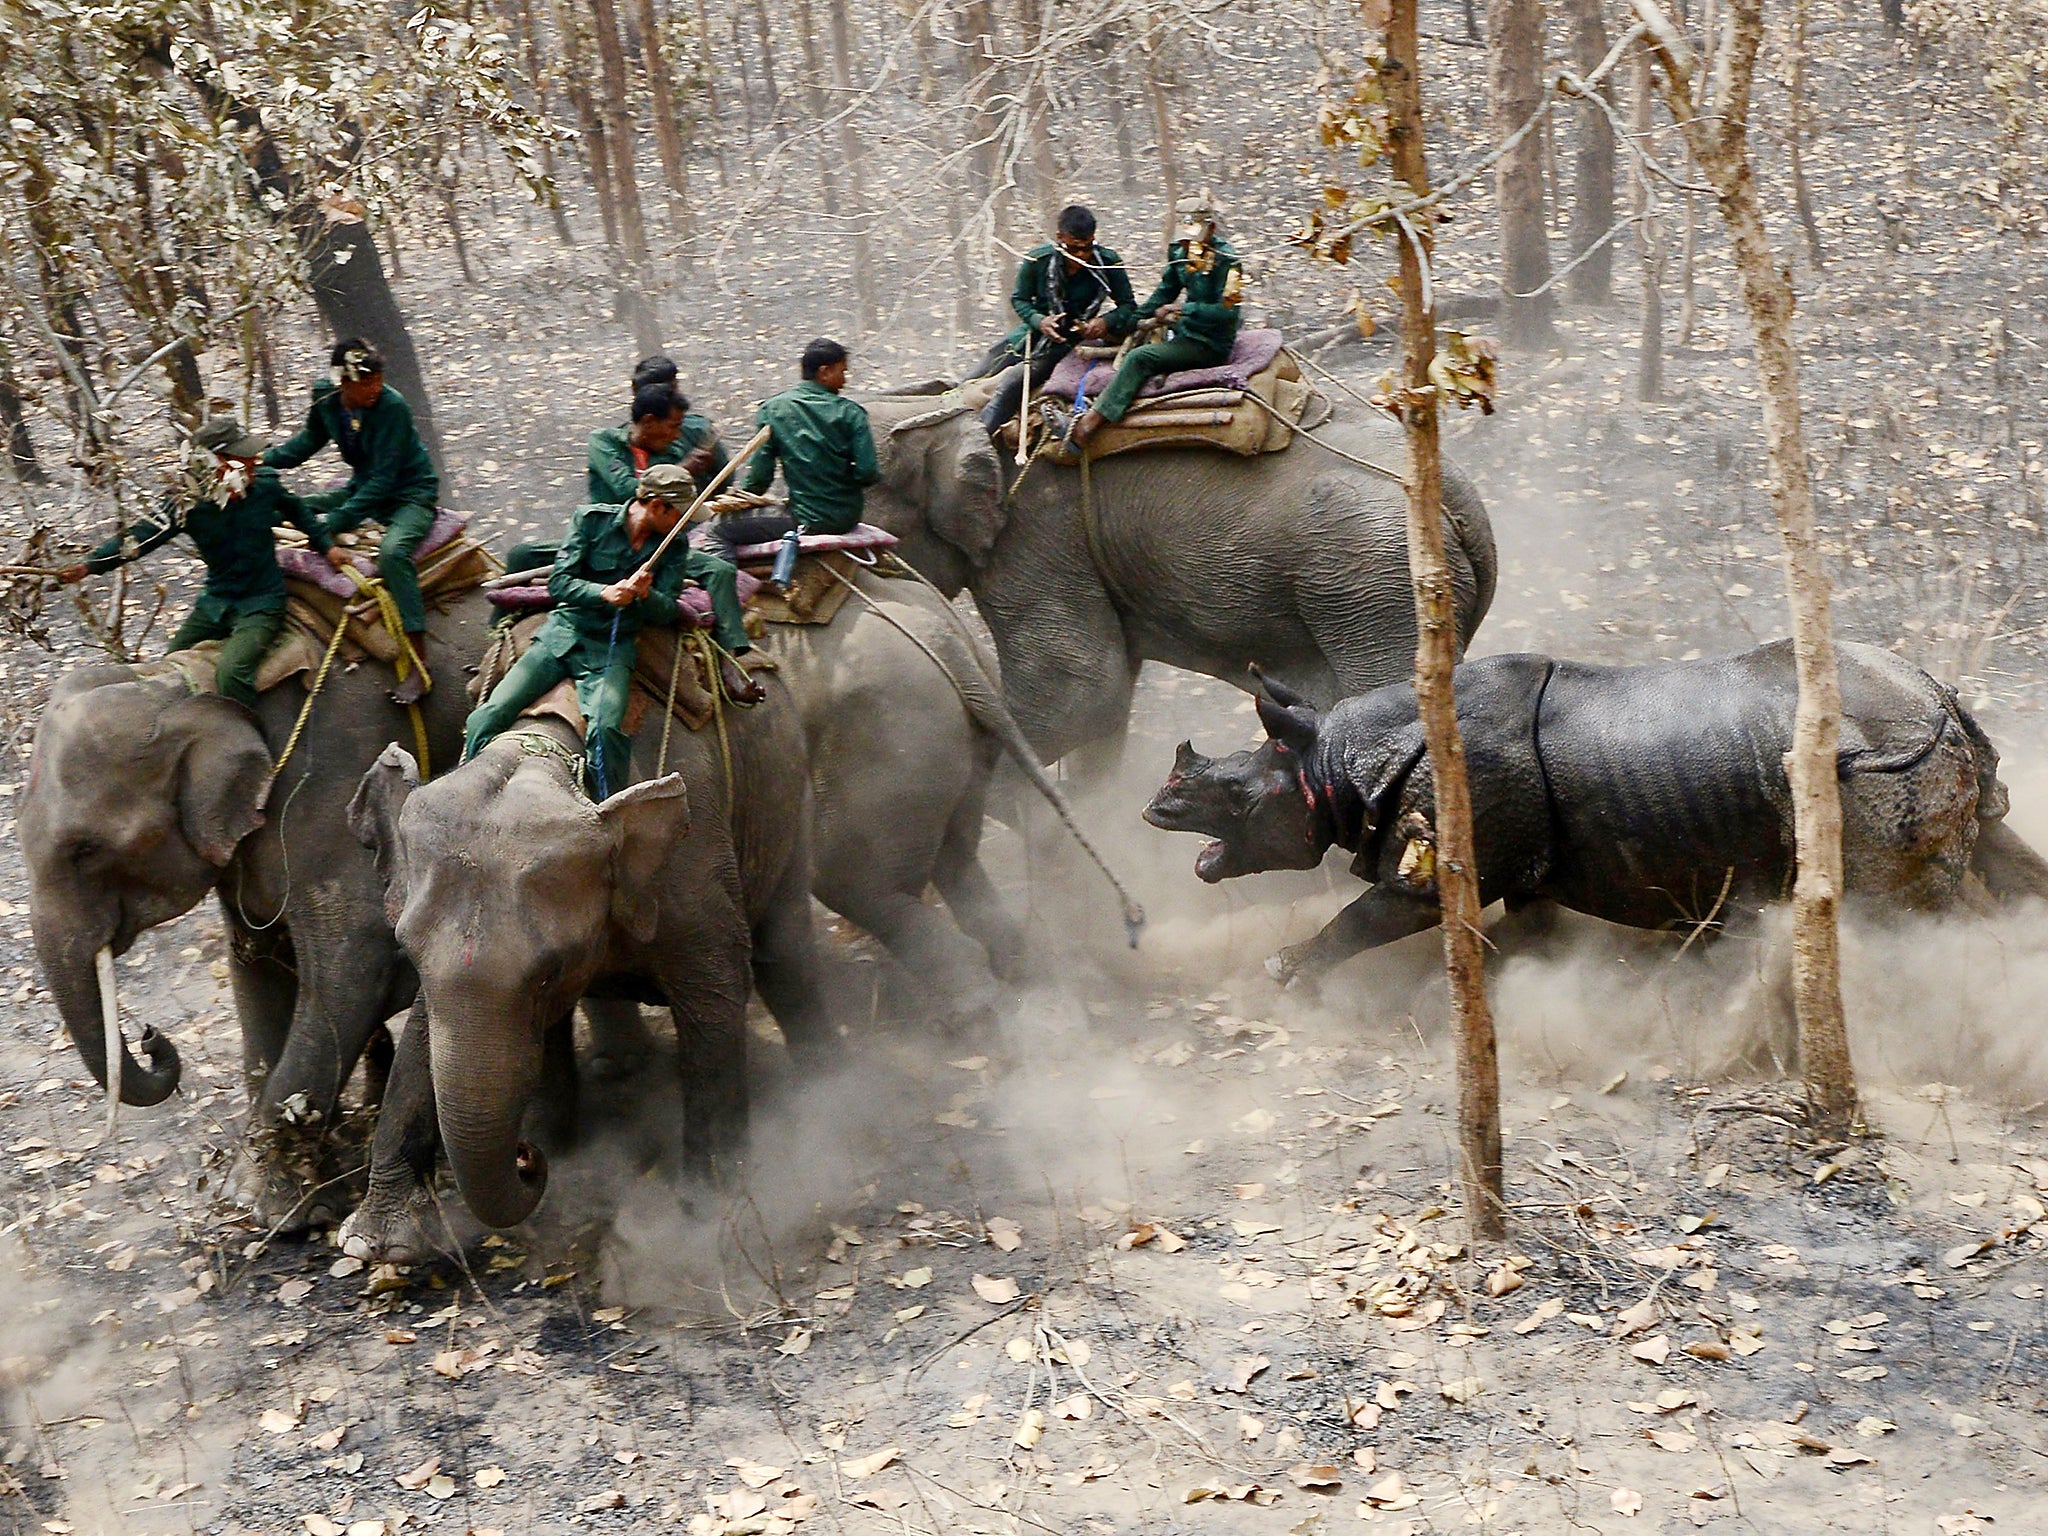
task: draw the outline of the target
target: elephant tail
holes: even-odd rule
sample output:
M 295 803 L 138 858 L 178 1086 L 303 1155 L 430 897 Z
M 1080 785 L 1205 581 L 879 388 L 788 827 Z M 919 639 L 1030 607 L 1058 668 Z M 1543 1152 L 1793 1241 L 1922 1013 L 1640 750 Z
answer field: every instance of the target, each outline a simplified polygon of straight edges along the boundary
M 1473 576 L 1475 592 L 1471 611 L 1459 615 L 1457 624 L 1461 647 L 1468 645 L 1495 598 L 1498 575 L 1498 557 L 1489 513 L 1475 486 L 1451 465 L 1444 465 L 1442 506 L 1457 532 Z
M 951 666 L 941 652 L 853 582 L 837 577 L 878 616 L 912 642 L 943 674 L 976 724 L 991 735 L 1054 809 L 1064 825 L 1117 894 L 1129 943 L 1134 949 L 1147 916 L 1140 905 L 1084 831 L 1064 793 L 1043 766 L 1003 699 L 979 644 L 944 597 L 921 576 L 917 579 L 930 589 L 955 626 L 968 666 Z

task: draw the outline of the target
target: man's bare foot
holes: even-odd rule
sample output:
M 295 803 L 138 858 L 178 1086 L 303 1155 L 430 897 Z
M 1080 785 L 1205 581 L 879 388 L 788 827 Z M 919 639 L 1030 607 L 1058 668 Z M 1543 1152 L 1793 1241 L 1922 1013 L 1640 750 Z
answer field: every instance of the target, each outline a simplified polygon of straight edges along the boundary
M 431 690 L 431 680 L 422 668 L 415 666 L 390 692 L 389 696 L 393 702 L 402 705 L 415 705 Z
M 1077 447 L 1085 447 L 1092 438 L 1107 424 L 1107 420 L 1098 409 L 1091 407 L 1073 423 L 1071 430 L 1071 439 Z

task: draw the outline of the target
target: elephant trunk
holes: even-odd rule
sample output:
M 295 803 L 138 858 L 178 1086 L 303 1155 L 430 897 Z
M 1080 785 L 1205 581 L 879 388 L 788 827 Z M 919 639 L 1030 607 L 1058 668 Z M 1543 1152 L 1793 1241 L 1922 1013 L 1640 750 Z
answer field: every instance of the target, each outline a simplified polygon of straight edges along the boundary
M 489 1227 L 507 1228 L 526 1220 L 539 1203 L 547 1186 L 547 1165 L 542 1153 L 519 1135 L 523 1113 L 540 1077 L 541 1055 L 538 1039 L 507 1039 L 514 1032 L 498 1026 L 512 1011 L 482 1010 L 468 1003 L 448 1014 L 434 1009 L 428 1038 L 441 1138 L 463 1197 L 475 1216 Z
M 92 943 L 59 929 L 32 906 L 32 918 L 39 960 L 65 1025 L 84 1064 L 108 1095 L 108 1138 L 114 1133 L 118 1103 L 147 1107 L 162 1103 L 179 1085 L 182 1064 L 174 1044 L 152 1026 L 144 1028 L 136 1044 L 142 1061 L 130 1053 L 121 1035 L 111 942 Z M 117 1073 L 108 1071 L 111 1062 L 119 1062 Z

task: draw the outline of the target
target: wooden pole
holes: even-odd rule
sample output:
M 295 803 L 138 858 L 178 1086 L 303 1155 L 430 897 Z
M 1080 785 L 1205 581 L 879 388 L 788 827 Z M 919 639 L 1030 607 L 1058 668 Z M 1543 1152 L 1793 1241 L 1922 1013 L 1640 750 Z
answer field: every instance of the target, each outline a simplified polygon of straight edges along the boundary
M 1474 1240 L 1497 1241 L 1505 1232 L 1496 1040 L 1486 993 L 1473 822 L 1463 746 L 1455 711 L 1454 674 L 1457 645 L 1454 592 L 1445 549 L 1439 421 L 1441 397 L 1429 374 L 1435 355 L 1434 285 L 1429 281 L 1432 211 L 1398 225 L 1398 283 L 1403 309 L 1403 369 L 1398 404 L 1407 444 L 1407 535 L 1418 630 L 1415 683 L 1434 786 L 1436 878 L 1457 1055 L 1459 1180 Z M 1417 29 L 1418 0 L 1392 0 L 1386 43 L 1393 176 L 1416 197 L 1428 196 Z

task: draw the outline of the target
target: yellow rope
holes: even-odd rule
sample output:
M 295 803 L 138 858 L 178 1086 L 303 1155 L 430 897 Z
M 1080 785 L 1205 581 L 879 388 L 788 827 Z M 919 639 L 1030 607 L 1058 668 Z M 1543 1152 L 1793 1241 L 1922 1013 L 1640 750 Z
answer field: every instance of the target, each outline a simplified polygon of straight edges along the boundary
M 283 748 L 273 765 L 265 784 L 265 798 L 298 744 L 309 719 L 315 700 L 327 677 L 346 631 L 346 621 L 337 623 L 317 668 L 293 727 Z
M 398 649 L 394 664 L 398 679 L 403 683 L 414 666 L 424 675 L 428 674 L 423 662 L 416 653 L 400 619 L 395 601 L 381 580 L 365 576 L 350 563 L 342 568 L 361 593 L 376 600 L 384 626 L 397 642 Z M 431 778 L 430 753 L 423 716 L 416 702 L 405 705 L 415 738 L 416 756 L 422 781 Z
M 700 629 L 691 629 L 689 639 L 703 662 L 713 704 L 713 716 L 716 724 L 723 766 L 727 798 L 726 811 L 730 816 L 734 803 L 734 780 L 732 758 L 724 711 L 724 693 L 716 659 L 722 652 L 708 632 Z
M 675 637 L 670 681 L 664 714 L 656 777 L 666 776 L 672 724 L 681 668 L 686 649 L 684 633 L 678 631 Z

